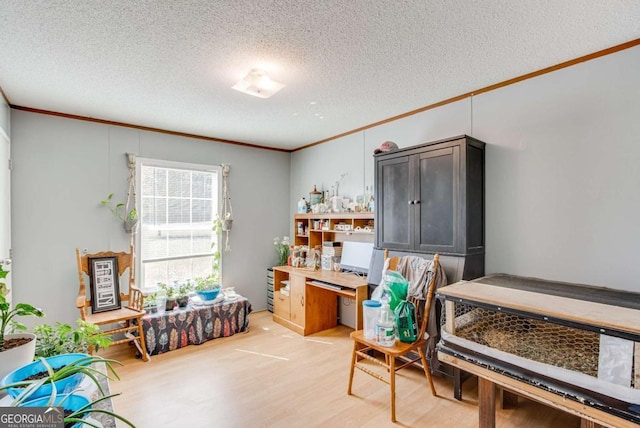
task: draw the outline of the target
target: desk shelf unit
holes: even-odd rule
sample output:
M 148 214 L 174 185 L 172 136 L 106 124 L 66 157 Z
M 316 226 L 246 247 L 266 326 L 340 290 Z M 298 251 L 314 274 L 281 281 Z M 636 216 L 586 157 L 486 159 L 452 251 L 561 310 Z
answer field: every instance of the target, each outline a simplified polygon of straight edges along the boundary
M 362 213 L 350 213 L 305 214 L 296 214 L 294 217 L 294 245 L 299 246 L 307 246 L 312 249 L 318 246 L 322 247 L 324 241 L 343 241 L 374 242 L 374 213 L 370 212 Z M 340 230 L 340 228 L 345 228 L 349 230 Z M 302 229 L 302 233 L 298 233 Z

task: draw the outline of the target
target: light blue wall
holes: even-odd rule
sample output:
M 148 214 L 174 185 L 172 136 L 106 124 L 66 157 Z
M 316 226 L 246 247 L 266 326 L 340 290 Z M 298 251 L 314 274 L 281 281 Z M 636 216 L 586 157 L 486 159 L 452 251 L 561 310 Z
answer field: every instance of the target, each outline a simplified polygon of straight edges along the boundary
M 232 165 L 230 187 L 234 218 L 233 229 L 230 236 L 232 251 L 223 255 L 224 286 L 234 286 L 239 293 L 249 298 L 255 310 L 266 309 L 266 268 L 275 264 L 273 237 L 289 233 L 289 209 L 290 155 L 286 153 L 214 142 L 19 111 L 12 111 L 12 146 L 14 165 L 12 176 L 12 224 L 14 259 L 13 270 L 14 302 L 26 301 L 42 307 L 47 313 L 47 322 L 63 321 L 72 322 L 80 315 L 74 304 L 78 288 L 75 248 L 87 248 L 91 253 L 107 249 L 119 250 L 128 249 L 128 237 L 121 225 L 99 202 L 113 191 L 118 199 L 125 199 L 127 190 L 127 166 L 125 153 L 132 152 L 142 157 L 214 165 L 225 163 Z
M 640 208 L 640 83 L 640 46 L 573 66 L 451 104 L 385 124 L 292 154 L 291 196 L 290 203 L 292 212 L 297 199 L 307 194 L 315 184 L 332 182 L 347 170 L 352 178 L 341 188 L 341 193 L 353 197 L 373 182 L 373 149 L 386 140 L 395 141 L 401 148 L 467 133 L 486 142 L 486 273 L 501 272 L 561 281 L 582 283 L 640 292 L 640 229 L 637 219 Z

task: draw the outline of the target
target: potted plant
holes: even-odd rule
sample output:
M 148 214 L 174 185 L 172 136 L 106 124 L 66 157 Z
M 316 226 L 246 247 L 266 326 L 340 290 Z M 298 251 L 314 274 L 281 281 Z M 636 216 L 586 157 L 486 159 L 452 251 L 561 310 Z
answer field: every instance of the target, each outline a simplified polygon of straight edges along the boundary
M 46 357 L 68 353 L 81 353 L 85 354 L 89 353 L 91 349 L 97 350 L 101 348 L 107 348 L 113 340 L 111 337 L 99 335 L 100 327 L 79 318 L 77 321 L 78 327 L 74 329 L 71 325 L 58 322 L 54 325 L 44 324 L 34 327 L 34 333 L 36 337 L 35 358 Z
M 232 228 L 233 220 L 231 217 L 231 213 L 227 213 L 225 216 L 224 220 L 221 220 L 221 227 L 222 231 L 230 231 Z
M 137 226 L 138 220 L 137 210 L 136 212 L 135 206 L 129 211 L 124 202 L 116 203 L 113 200 L 114 194 L 110 193 L 106 199 L 101 201 L 101 205 L 106 206 L 112 213 L 115 217 L 122 221 L 126 232 L 131 234 Z
M 39 378 L 27 380 L 18 380 L 19 376 L 11 377 L 12 382 L 3 382 L 0 390 L 7 390 L 14 399 L 10 406 L 39 407 L 63 407 L 65 411 L 64 421 L 65 427 L 70 426 L 76 427 L 84 424 L 98 428 L 103 425 L 96 425 L 84 419 L 91 413 L 103 413 L 120 420 L 130 426 L 135 427 L 132 423 L 120 415 L 105 409 L 96 408 L 95 404 L 120 394 L 105 395 L 105 391 L 100 383 L 100 378 L 111 378 L 93 365 L 97 363 L 104 363 L 107 370 L 117 379 L 119 378 L 113 367 L 113 363 L 121 365 L 118 361 L 91 356 L 84 354 L 64 354 L 58 356 L 40 359 L 11 373 L 12 375 L 21 372 L 20 377 L 30 373 L 36 374 Z M 62 382 L 78 376 L 88 378 L 96 385 L 100 396 L 91 402 L 86 396 L 76 394 L 76 389 L 70 393 L 63 393 L 62 389 L 57 386 Z M 54 365 L 61 367 L 54 369 Z
M 5 390 L 15 401 L 11 404 L 16 405 L 29 400 L 42 397 L 49 397 L 53 399 L 59 394 L 71 392 L 87 377 L 96 385 L 101 394 L 105 395 L 99 380 L 100 376 L 108 378 L 106 374 L 91 365 L 95 363 L 104 363 L 107 369 L 118 378 L 112 364 L 121 364 L 118 361 L 79 353 L 57 355 L 46 358 L 42 357 L 18 368 L 6 375 L 0 382 L 0 390 Z
M 33 360 L 35 353 L 35 335 L 31 333 L 26 333 L 9 334 L 10 331 L 26 331 L 26 326 L 14 320 L 17 317 L 27 316 L 44 317 L 44 312 L 40 309 L 25 303 L 19 303 L 12 307 L 5 297 L 8 293 L 8 289 L 4 283 L 0 281 L 0 378 L 16 368 L 28 363 Z M 0 264 L 0 279 L 4 279 L 8 273 Z
M 278 236 L 274 238 L 274 246 L 277 256 L 277 265 L 280 266 L 287 265 L 288 261 L 290 242 L 288 236 L 283 236 L 281 242 Z
M 156 313 L 158 309 L 159 303 L 158 293 L 154 292 L 144 297 L 144 309 L 146 313 L 151 314 Z
M 217 271 L 214 271 L 212 274 L 205 278 L 197 278 L 196 281 L 195 290 L 202 300 L 208 301 L 213 300 L 217 297 L 220 291 L 221 287 L 219 281 L 219 275 Z
M 183 308 L 187 306 L 189 299 L 189 293 L 194 290 L 190 280 L 187 280 L 178 285 L 177 290 L 177 302 L 179 307 Z
M 169 311 L 173 309 L 176 303 L 176 289 L 172 286 L 170 286 L 164 283 L 159 283 L 159 287 L 163 292 L 166 298 L 165 306 L 165 310 Z

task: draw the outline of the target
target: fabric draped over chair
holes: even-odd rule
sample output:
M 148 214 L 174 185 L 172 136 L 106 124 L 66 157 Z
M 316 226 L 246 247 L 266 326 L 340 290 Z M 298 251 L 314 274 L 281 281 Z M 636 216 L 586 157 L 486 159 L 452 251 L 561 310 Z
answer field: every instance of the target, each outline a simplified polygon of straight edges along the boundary
M 409 282 L 408 296 L 412 297 L 420 301 L 425 301 L 427 298 L 429 285 L 435 276 L 435 281 L 433 285 L 436 290 L 447 285 L 447 278 L 442 266 L 439 262 L 434 270 L 434 261 L 416 256 L 404 256 L 399 258 L 395 270 L 406 278 Z M 430 309 L 429 320 L 427 330 L 429 337 L 427 349 L 427 357 L 430 358 L 435 349 L 438 330 L 438 320 L 436 316 L 436 305 L 432 305 Z

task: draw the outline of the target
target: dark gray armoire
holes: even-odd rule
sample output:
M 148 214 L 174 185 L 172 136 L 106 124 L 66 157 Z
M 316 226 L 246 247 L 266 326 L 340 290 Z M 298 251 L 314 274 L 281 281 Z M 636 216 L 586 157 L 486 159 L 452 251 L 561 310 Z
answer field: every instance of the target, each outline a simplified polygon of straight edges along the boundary
M 466 135 L 401 149 L 393 152 L 374 155 L 375 163 L 375 210 L 376 248 L 412 253 L 421 253 L 457 256 L 464 258 L 463 279 L 473 279 L 484 275 L 485 234 L 484 229 L 484 143 Z

